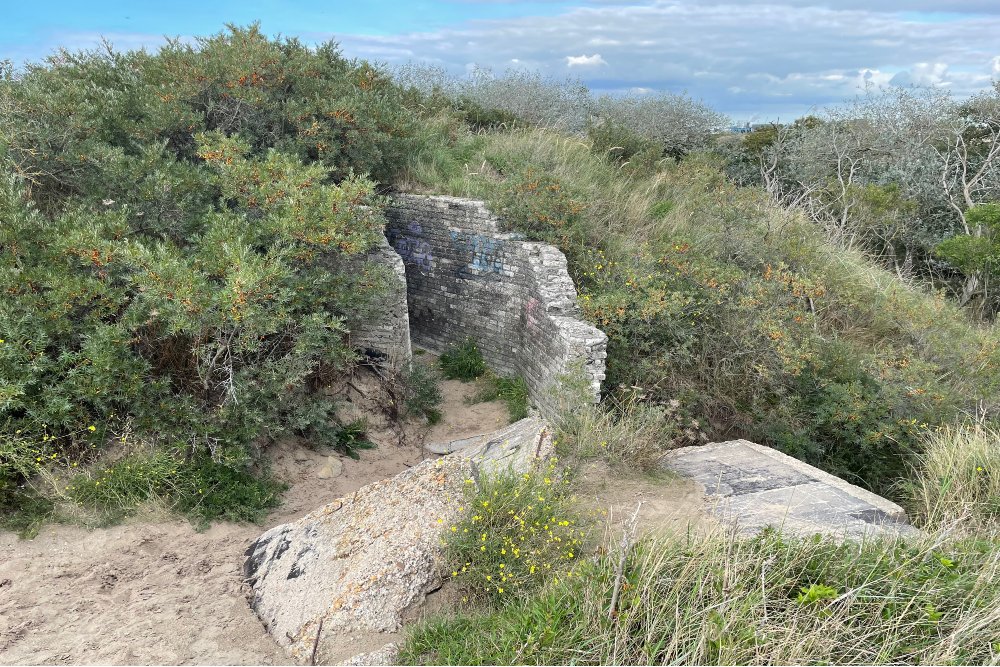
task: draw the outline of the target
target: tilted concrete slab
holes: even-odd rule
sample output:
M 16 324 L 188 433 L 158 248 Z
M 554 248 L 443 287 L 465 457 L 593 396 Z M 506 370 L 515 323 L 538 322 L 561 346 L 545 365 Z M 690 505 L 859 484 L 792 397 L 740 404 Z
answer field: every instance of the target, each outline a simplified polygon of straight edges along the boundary
M 738 440 L 679 449 L 669 453 L 665 460 L 666 467 L 693 479 L 705 486 L 713 514 L 724 521 L 735 524 L 741 532 L 752 534 L 769 525 L 797 534 L 824 534 L 853 537 L 883 533 L 908 534 L 917 532 L 908 524 L 903 508 L 888 500 L 773 449 L 744 440 Z

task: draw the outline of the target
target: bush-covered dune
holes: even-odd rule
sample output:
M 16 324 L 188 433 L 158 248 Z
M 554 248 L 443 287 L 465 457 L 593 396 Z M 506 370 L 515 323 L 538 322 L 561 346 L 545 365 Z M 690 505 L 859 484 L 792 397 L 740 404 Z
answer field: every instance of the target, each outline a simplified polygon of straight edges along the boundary
M 816 176 L 819 189 L 797 194 L 749 173 L 762 155 L 778 158 L 788 185 L 802 167 L 786 146 L 822 146 L 823 133 L 867 127 L 858 117 L 808 121 L 734 143 L 713 134 L 721 117 L 694 100 L 665 94 L 644 100 L 595 98 L 579 86 L 522 74 L 464 82 L 345 59 L 332 43 L 312 49 L 294 40 L 269 40 L 256 26 L 150 52 L 63 52 L 0 78 L 0 527 L 30 532 L 65 504 L 81 505 L 115 519 L 154 497 L 197 519 L 257 520 L 280 500 L 281 487 L 266 475 L 267 446 L 291 433 L 356 454 L 358 427 L 337 422 L 325 389 L 358 361 L 349 346 L 348 316 L 377 299 L 384 276 L 373 270 L 347 276 L 330 270 L 340 256 L 365 252 L 381 233 L 383 196 L 400 189 L 483 198 L 514 231 L 556 244 L 566 253 L 585 317 L 609 334 L 608 380 L 601 406 L 564 415 L 558 426 L 562 466 L 597 455 L 616 465 L 649 470 L 667 448 L 742 436 L 766 444 L 905 503 L 926 537 L 848 545 L 768 534 L 749 540 L 726 534 L 642 542 L 628 553 L 591 557 L 593 545 L 569 528 L 574 553 L 490 510 L 474 515 L 494 530 L 488 544 L 451 543 L 455 577 L 471 602 L 458 616 L 421 625 L 408 637 L 403 659 L 436 662 L 748 662 L 996 662 L 1000 637 L 1000 591 L 997 587 L 998 339 L 992 322 L 991 167 L 971 204 L 955 204 L 969 230 L 948 221 L 947 196 L 919 198 L 919 183 L 857 183 L 835 192 L 825 171 Z M 517 594 L 505 595 L 482 573 L 526 530 L 563 576 L 527 576 Z M 492 488 L 516 514 L 518 499 L 547 496 L 567 529 L 577 508 L 550 486 L 564 470 L 538 480 L 497 480 Z M 515 379 L 498 379 L 492 391 L 523 412 L 525 394 Z M 887 220 L 897 227 L 910 213 L 922 222 L 921 235 L 884 238 Z M 992 126 L 985 96 L 968 112 L 974 134 Z M 435 414 L 427 377 L 414 380 L 424 391 L 420 412 Z M 827 216 L 846 221 L 832 233 Z

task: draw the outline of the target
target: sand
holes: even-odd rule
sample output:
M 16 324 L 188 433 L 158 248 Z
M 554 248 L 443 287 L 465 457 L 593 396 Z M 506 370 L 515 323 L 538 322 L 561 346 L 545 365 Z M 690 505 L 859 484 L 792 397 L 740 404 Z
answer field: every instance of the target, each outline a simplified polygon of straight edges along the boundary
M 412 425 L 400 431 L 374 415 L 370 436 L 380 447 L 364 452 L 360 461 L 338 456 L 343 471 L 338 477 L 322 478 L 332 452 L 315 450 L 294 439 L 274 445 L 269 451 L 274 473 L 290 485 L 282 504 L 262 526 L 218 523 L 203 532 L 165 513 L 136 517 L 121 525 L 94 530 L 72 525 L 47 525 L 33 540 L 21 540 L 12 533 L 0 532 L 0 664 L 291 664 L 288 655 L 270 639 L 246 602 L 242 573 L 245 548 L 267 528 L 295 519 L 369 483 L 392 476 L 424 459 L 423 443 L 456 439 L 493 431 L 507 424 L 506 406 L 500 401 L 470 405 L 466 400 L 477 392 L 476 385 L 447 380 L 442 383 L 444 420 L 430 430 Z M 641 524 L 685 526 L 697 513 L 703 499 L 695 486 L 686 483 L 661 486 L 646 479 L 627 481 L 611 477 L 607 469 L 595 467 L 583 473 L 580 501 L 611 510 L 612 525 L 620 523 L 640 499 L 645 501 Z M 356 382 L 360 392 L 373 393 L 372 383 Z
M 133 519 L 114 527 L 91 530 L 75 525 L 48 525 L 32 540 L 21 540 L 10 532 L 0 532 L 0 664 L 290 664 L 289 657 L 274 643 L 246 602 L 242 574 L 244 551 L 265 529 L 300 517 L 371 482 L 390 477 L 426 458 L 422 448 L 428 429 L 411 423 L 405 429 L 393 428 L 355 393 L 352 399 L 369 420 L 371 437 L 380 447 L 362 452 L 360 462 L 341 456 L 342 474 L 324 480 L 320 474 L 334 452 L 311 449 L 296 439 L 278 443 L 269 449 L 274 474 L 290 485 L 279 508 L 270 515 L 264 525 L 217 523 L 204 532 L 163 512 Z M 476 391 L 473 386 L 451 381 L 442 383 L 444 419 L 434 433 L 459 438 L 484 433 L 507 424 L 505 405 L 499 401 L 468 406 L 464 399 Z M 353 380 L 359 391 L 371 396 L 377 392 L 370 377 Z

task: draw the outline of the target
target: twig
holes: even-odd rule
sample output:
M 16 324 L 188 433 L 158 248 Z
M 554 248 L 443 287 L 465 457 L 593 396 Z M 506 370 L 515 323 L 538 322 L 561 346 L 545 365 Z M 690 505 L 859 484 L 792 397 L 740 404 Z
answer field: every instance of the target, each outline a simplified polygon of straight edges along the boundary
M 621 553 L 618 565 L 616 569 L 616 575 L 608 618 L 611 620 L 614 618 L 621 589 L 624 572 L 628 553 L 635 535 L 638 514 L 642 504 L 640 500 L 631 518 L 624 529 L 621 545 Z
M 319 624 L 313 646 L 310 661 L 310 665 L 316 665 L 317 653 L 318 647 L 323 626 L 323 618 L 321 618 Z

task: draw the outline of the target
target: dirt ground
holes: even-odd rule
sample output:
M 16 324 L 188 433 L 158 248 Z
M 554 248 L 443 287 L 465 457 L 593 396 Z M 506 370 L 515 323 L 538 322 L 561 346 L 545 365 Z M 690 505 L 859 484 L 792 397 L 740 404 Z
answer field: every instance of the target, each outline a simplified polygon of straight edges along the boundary
M 424 459 L 423 443 L 452 440 L 488 432 L 507 424 L 506 406 L 500 402 L 469 405 L 466 399 L 477 391 L 474 385 L 452 381 L 442 383 L 444 420 L 431 429 L 413 425 L 401 431 L 375 419 L 369 435 L 380 447 L 363 452 L 360 462 L 313 449 L 293 440 L 271 447 L 272 471 L 290 485 L 282 504 L 262 526 L 217 523 L 203 533 L 155 508 L 114 527 L 92 530 L 73 525 L 48 525 L 32 540 L 21 540 L 12 533 L 0 532 L 0 664 L 289 664 L 289 658 L 269 637 L 246 603 L 241 571 L 246 547 L 265 529 L 295 519 L 369 483 L 391 476 Z M 648 480 L 612 480 L 607 470 L 597 467 L 583 471 L 580 499 L 609 509 L 615 525 L 643 499 L 640 523 L 682 525 L 695 513 L 701 500 L 692 486 L 671 484 L 652 494 Z M 370 410 L 362 397 L 374 393 L 372 382 L 359 382 L 353 398 L 356 411 Z

